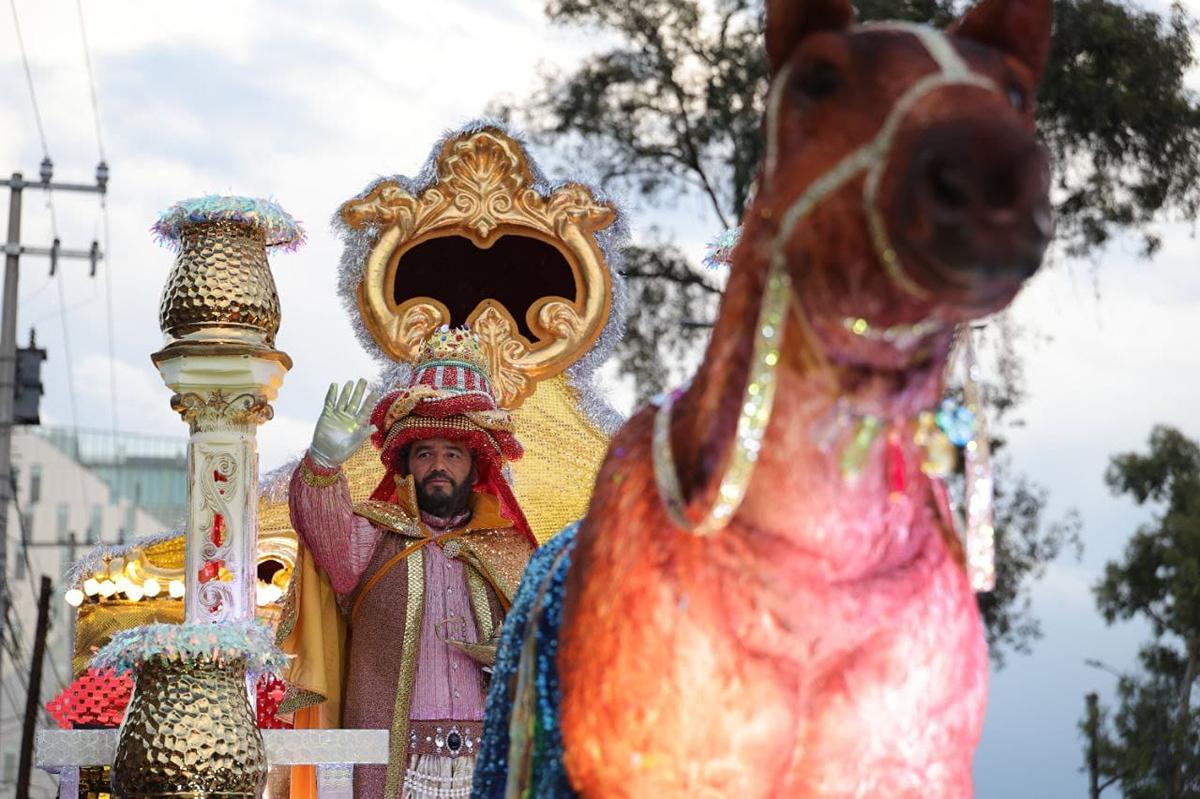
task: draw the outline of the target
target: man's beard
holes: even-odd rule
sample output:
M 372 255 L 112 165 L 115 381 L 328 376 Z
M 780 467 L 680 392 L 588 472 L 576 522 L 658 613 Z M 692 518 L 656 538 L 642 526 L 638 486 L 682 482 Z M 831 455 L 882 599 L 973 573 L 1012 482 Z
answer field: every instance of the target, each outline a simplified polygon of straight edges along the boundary
M 446 519 L 466 509 L 472 490 L 474 479 L 474 469 L 462 483 L 456 483 L 450 476 L 443 472 L 435 472 L 415 484 L 418 508 L 422 511 L 436 517 Z M 425 484 L 435 478 L 444 479 L 451 484 L 451 491 L 428 491 Z

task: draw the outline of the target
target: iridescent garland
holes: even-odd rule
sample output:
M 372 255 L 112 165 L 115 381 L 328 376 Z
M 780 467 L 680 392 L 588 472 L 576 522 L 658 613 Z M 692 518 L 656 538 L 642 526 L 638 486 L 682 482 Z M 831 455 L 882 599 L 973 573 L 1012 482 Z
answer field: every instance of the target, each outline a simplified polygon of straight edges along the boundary
M 536 799 L 568 799 L 577 795 L 570 786 L 563 761 L 563 745 L 559 717 L 562 696 L 556 664 L 565 582 L 579 524 L 574 522 L 539 548 L 530 560 L 504 624 L 488 695 L 483 740 L 477 759 L 472 795 L 473 799 L 500 799 L 514 795 Z M 532 660 L 522 659 L 523 649 Z M 510 772 L 510 764 L 521 771 Z
M 251 673 L 276 673 L 287 663 L 287 656 L 275 646 L 272 632 L 258 621 L 232 624 L 176 624 L 154 623 L 118 632 L 92 659 L 90 666 L 96 669 L 111 669 L 119 674 L 133 671 L 141 663 L 156 659 L 187 662 L 202 660 L 225 662 L 242 659 Z
M 275 202 L 267 199 L 237 196 L 207 195 L 177 202 L 165 211 L 151 229 L 159 243 L 175 250 L 179 249 L 182 233 L 186 226 L 210 222 L 225 221 L 248 225 L 264 233 L 267 248 L 277 248 L 290 252 L 303 245 L 307 235 L 300 223 Z
M 739 241 L 742 230 L 739 225 L 724 231 L 707 244 L 706 255 L 703 262 L 706 267 L 714 270 L 731 264 L 733 251 Z

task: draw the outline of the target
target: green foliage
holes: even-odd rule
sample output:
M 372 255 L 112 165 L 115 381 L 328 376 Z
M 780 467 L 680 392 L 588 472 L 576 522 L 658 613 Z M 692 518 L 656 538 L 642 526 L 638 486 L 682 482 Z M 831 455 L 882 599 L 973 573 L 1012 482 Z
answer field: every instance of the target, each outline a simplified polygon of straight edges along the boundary
M 606 177 L 646 195 L 695 189 L 708 199 L 719 227 L 735 225 L 746 205 L 762 153 L 761 122 L 767 85 L 765 60 L 761 48 L 761 3 L 741 0 L 549 0 L 546 14 L 558 24 L 597 31 L 614 46 L 588 58 L 574 73 L 549 81 L 541 94 L 522 108 L 521 119 L 538 132 L 577 136 Z M 1194 61 L 1192 20 L 1178 3 L 1165 16 L 1112 0 L 1059 0 L 1055 4 L 1055 36 L 1049 65 L 1038 96 L 1037 125 L 1056 165 L 1058 240 L 1071 254 L 1086 254 L 1124 230 L 1139 235 L 1148 254 L 1159 244 L 1151 225 L 1171 212 L 1190 220 L 1200 207 L 1200 108 L 1183 80 Z M 899 19 L 945 25 L 966 5 L 942 0 L 866 0 L 855 4 L 860 20 Z
M 1029 586 L 1044 575 L 1047 566 L 1065 552 L 1073 552 L 1078 558 L 1081 548 L 1079 534 L 1080 520 L 1075 512 L 1068 513 L 1062 520 L 1049 521 L 1045 518 L 1048 493 L 1045 488 L 1020 475 L 1008 477 L 1008 463 L 1001 460 L 996 471 L 996 584 L 993 591 L 977 596 L 993 664 L 1003 666 L 1009 651 L 1028 655 L 1034 641 L 1042 636 L 1040 623 L 1032 611 Z
M 549 77 L 532 99 L 494 110 L 530 131 L 571 163 L 591 165 L 604 183 L 652 204 L 684 196 L 703 199 L 712 215 L 714 235 L 738 222 L 751 197 L 763 150 L 761 125 L 767 88 L 760 0 L 547 0 L 546 13 L 556 24 L 590 32 L 601 47 L 570 73 Z M 1178 4 L 1164 16 L 1112 0 L 1057 0 L 1052 57 L 1038 97 L 1037 124 L 1055 163 L 1058 241 L 1070 254 L 1088 254 L 1122 231 L 1140 236 L 1146 254 L 1159 244 L 1152 225 L 1175 215 L 1190 218 L 1200 207 L 1200 108 L 1182 80 L 1193 63 L 1191 20 Z M 634 377 L 640 401 L 677 379 L 667 366 L 694 363 L 708 334 L 702 324 L 716 316 L 719 283 L 668 241 L 654 239 L 628 251 L 626 272 L 630 293 L 627 337 L 617 350 L 623 372 Z M 1015 475 L 999 475 L 997 541 L 1000 581 L 995 593 L 980 599 L 994 659 L 1002 660 L 1004 650 L 1025 651 L 1040 632 L 1029 605 L 1028 588 L 1050 560 L 1079 545 L 1074 517 L 1053 524 L 1044 519 L 1045 491 Z M 945 25 L 966 6 L 953 0 L 861 0 L 855 4 L 860 20 L 900 19 Z M 1009 375 L 1003 369 L 988 398 L 993 413 L 1005 415 L 1020 402 L 1019 368 Z
M 693 269 L 685 255 L 678 247 L 659 241 L 654 241 L 644 246 L 631 246 L 624 251 L 624 274 L 629 288 L 631 312 L 627 319 L 625 335 L 617 349 L 622 371 L 634 376 L 638 403 L 678 383 L 688 375 L 678 367 L 693 363 L 697 353 L 709 337 L 710 325 L 703 320 L 713 319 L 720 291 L 711 277 Z M 665 367 L 666 363 L 675 365 L 675 372 Z
M 1173 428 L 1157 426 L 1151 434 L 1149 454 L 1128 453 L 1113 457 L 1105 479 L 1114 494 L 1128 494 L 1139 504 L 1153 503 L 1163 509 L 1153 523 L 1138 530 L 1128 543 L 1123 561 L 1109 563 L 1095 590 L 1097 605 L 1108 622 L 1138 618 L 1150 621 L 1155 638 L 1140 651 L 1140 673 L 1119 676 L 1117 710 L 1111 717 L 1102 707 L 1096 729 L 1099 774 L 1105 783 L 1119 783 L 1125 797 L 1178 799 L 1200 797 L 1200 715 L 1191 705 L 1191 695 L 1200 671 L 1200 447 Z M 1085 735 L 1092 730 L 1084 721 Z
M 572 162 L 592 165 L 602 181 L 652 202 L 685 194 L 703 198 L 712 214 L 714 234 L 737 223 L 749 200 L 763 152 L 761 124 L 767 87 L 765 58 L 761 46 L 762 0 L 547 0 L 546 13 L 557 25 L 589 31 L 605 46 L 570 73 L 549 78 L 540 91 L 526 102 L 493 109 L 550 143 Z M 1057 0 L 1052 56 L 1039 95 L 1036 123 L 1056 165 L 1057 239 L 1067 253 L 1088 255 L 1120 232 L 1138 236 L 1147 255 L 1160 244 L 1152 225 L 1173 216 L 1192 219 L 1200 208 L 1200 107 L 1182 82 L 1194 60 L 1191 17 L 1177 4 L 1165 16 L 1111 0 Z M 673 250 L 660 256 L 674 265 L 650 278 L 631 277 L 631 337 L 622 349 L 624 371 L 635 378 L 641 398 L 653 394 L 664 368 L 679 352 L 679 341 L 694 342 L 696 336 L 647 317 L 666 307 L 715 308 L 712 279 Z M 860 20 L 899 19 L 945 25 L 967 5 L 953 0 L 863 0 L 855 4 Z

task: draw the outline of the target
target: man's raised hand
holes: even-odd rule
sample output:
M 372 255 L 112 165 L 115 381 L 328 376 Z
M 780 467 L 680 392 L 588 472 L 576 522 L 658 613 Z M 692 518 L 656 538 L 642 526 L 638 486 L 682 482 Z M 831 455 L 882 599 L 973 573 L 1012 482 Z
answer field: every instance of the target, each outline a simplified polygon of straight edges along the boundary
M 367 387 L 367 380 L 360 379 L 356 383 L 346 382 L 339 395 L 337 384 L 331 384 L 325 400 L 324 408 L 317 422 L 309 454 L 316 463 L 327 468 L 338 467 L 353 454 L 372 433 L 370 417 L 377 400 L 374 393 L 365 394 Z

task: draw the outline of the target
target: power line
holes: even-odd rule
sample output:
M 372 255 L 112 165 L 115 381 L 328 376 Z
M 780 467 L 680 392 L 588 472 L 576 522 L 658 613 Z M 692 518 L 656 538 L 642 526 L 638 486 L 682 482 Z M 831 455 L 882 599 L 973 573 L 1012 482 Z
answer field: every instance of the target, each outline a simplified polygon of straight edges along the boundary
M 20 22 L 15 0 L 10 0 L 10 7 L 13 19 L 15 32 L 26 78 L 36 125 L 44 156 L 43 169 L 48 168 L 50 160 L 48 145 L 30 65 L 21 29 Z M 47 186 L 46 193 L 46 206 L 50 214 L 51 220 L 52 237 L 56 239 L 59 237 L 56 211 L 53 204 L 53 193 Z
M 110 234 L 110 222 L 106 196 L 101 196 L 101 205 L 103 221 L 104 251 L 106 255 L 105 284 L 110 391 L 111 419 L 114 453 L 117 447 L 119 425 L 116 368 L 114 321 L 112 298 L 112 268 Z
M 99 289 L 94 286 L 92 293 L 89 297 L 80 300 L 64 308 L 60 305 L 58 309 L 42 315 L 29 324 L 29 326 L 35 328 L 45 321 L 55 319 L 89 305 L 98 299 Z M 55 278 L 51 278 L 49 282 L 57 282 L 58 274 Z
M 64 273 L 60 272 L 57 276 L 60 316 L 63 339 L 64 359 L 72 421 L 71 426 L 74 434 L 76 450 L 76 457 L 78 457 L 79 435 L 78 405 L 73 370 L 74 361 L 72 357 L 67 310 L 65 300 L 64 279 Z M 80 496 L 84 503 L 88 504 L 88 492 L 82 471 L 77 471 L 80 490 Z
M 91 59 L 86 26 L 81 0 L 77 0 L 76 4 L 83 50 L 84 60 L 86 65 L 89 81 L 90 94 L 98 148 L 101 161 L 106 161 L 102 132 L 101 120 L 97 97 L 96 83 Z
M 111 416 L 112 434 L 115 448 L 119 431 L 114 324 L 113 320 L 110 222 L 106 195 L 101 195 L 100 201 L 103 222 L 104 250 L 108 259 L 108 268 L 105 273 L 106 318 L 108 343 Z M 97 84 L 91 58 L 85 19 L 81 0 L 76 0 L 76 4 L 84 59 L 88 76 L 91 103 L 99 156 L 101 162 L 106 162 L 106 157 L 98 99 Z
M 37 597 L 37 590 L 33 581 L 33 566 L 29 554 L 29 547 L 25 544 L 32 541 L 32 532 L 28 529 L 20 501 L 15 476 L 12 480 L 12 487 L 11 496 L 17 512 L 18 522 L 21 532 L 21 552 L 26 568 L 26 573 L 32 594 Z M 58 669 L 55 658 L 49 658 L 48 661 L 60 692 L 67 686 Z
M 42 146 L 44 157 L 48 159 L 49 155 L 48 147 L 29 62 L 23 38 L 15 0 L 10 0 L 10 6 L 13 18 L 15 32 L 23 64 L 33 108 L 36 124 Z

